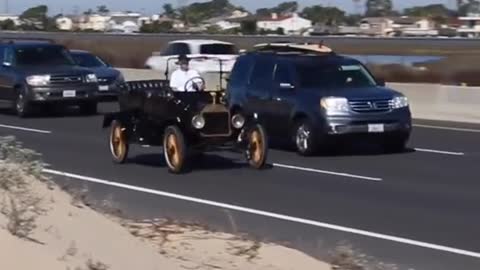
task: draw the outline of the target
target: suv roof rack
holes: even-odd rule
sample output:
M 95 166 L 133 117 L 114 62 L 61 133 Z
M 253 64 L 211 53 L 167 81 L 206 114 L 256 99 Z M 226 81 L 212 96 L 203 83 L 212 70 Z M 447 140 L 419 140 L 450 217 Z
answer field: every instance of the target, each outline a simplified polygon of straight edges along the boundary
M 253 51 L 262 52 L 271 52 L 294 53 L 303 53 L 326 54 L 330 54 L 334 53 L 331 48 L 324 45 L 323 41 L 319 43 L 291 43 L 287 42 L 283 43 L 277 42 L 279 43 L 264 43 L 258 44 L 253 47 Z
M 55 44 L 55 42 L 53 39 L 41 38 L 32 38 L 14 37 L 10 38 L 6 37 L 0 37 L 0 42 L 3 43 L 8 43 L 12 44 L 16 43 L 33 42 L 43 42 L 48 43 Z

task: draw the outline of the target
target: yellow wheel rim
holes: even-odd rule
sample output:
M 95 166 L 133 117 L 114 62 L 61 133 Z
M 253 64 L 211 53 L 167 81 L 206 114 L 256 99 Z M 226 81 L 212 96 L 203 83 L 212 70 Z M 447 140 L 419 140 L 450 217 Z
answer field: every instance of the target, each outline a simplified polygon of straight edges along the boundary
M 167 147 L 166 151 L 172 166 L 177 167 L 179 166 L 180 160 L 180 155 L 178 149 L 178 145 L 176 136 L 173 134 L 169 134 L 167 140 Z
M 252 160 L 256 163 L 262 162 L 261 161 L 263 157 L 263 153 L 262 149 L 263 147 L 263 143 L 260 134 L 257 130 L 256 130 L 251 133 L 251 148 Z
M 119 159 L 120 158 L 125 154 L 126 148 L 126 144 L 123 132 L 122 133 L 122 128 L 120 125 L 116 125 L 113 129 L 112 134 L 112 140 L 111 138 L 112 144 L 112 150 L 115 157 Z

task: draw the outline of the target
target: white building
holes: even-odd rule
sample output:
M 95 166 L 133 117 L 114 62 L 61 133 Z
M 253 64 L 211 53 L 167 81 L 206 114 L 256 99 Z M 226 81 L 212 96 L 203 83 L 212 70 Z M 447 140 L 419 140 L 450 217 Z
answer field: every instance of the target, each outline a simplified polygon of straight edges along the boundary
M 86 15 L 81 17 L 78 24 L 78 29 L 83 30 L 88 30 L 99 31 L 104 32 L 107 28 L 108 22 L 110 18 L 111 17 L 97 14 L 92 14 L 90 15 Z
M 360 34 L 362 34 L 372 36 L 388 36 L 392 35 L 394 31 L 393 26 L 393 22 L 391 19 L 383 17 L 368 17 L 363 19 L 362 19 L 360 23 L 360 31 L 359 29 Z
M 60 17 L 56 19 L 56 25 L 59 30 L 66 31 L 70 31 L 74 30 L 74 24 L 73 19 L 72 19 L 68 17 Z
M 107 24 L 106 31 L 118 31 L 128 33 L 139 32 L 140 29 L 142 16 L 138 13 L 129 13 L 118 12 L 114 13 L 111 13 Z
M 275 31 L 279 29 L 283 29 L 286 34 L 296 33 L 300 33 L 304 30 L 312 27 L 312 23 L 310 20 L 300 17 L 298 14 L 294 13 L 290 15 L 282 16 L 274 13 L 268 18 L 262 18 L 258 19 L 257 24 L 257 28 L 269 31 Z
M 468 14 L 467 16 L 458 18 L 462 23 L 462 25 L 457 29 L 457 33 L 461 36 L 472 37 L 480 37 L 480 14 Z
M 433 21 L 426 18 L 420 18 L 404 16 L 403 17 L 391 18 L 392 23 L 392 27 L 394 31 L 403 36 L 437 36 L 439 31 L 435 29 L 435 24 Z

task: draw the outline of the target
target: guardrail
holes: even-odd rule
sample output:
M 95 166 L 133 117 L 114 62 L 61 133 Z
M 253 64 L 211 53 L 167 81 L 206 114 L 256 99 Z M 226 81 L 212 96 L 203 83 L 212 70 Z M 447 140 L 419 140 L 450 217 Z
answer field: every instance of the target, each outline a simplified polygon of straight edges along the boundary
M 449 85 L 429 84 L 387 83 L 387 86 L 402 93 L 408 97 L 411 105 L 413 117 L 417 119 L 421 119 L 475 123 L 480 123 L 480 87 L 448 86 Z M 127 69 L 122 68 L 118 69 L 124 74 L 126 80 L 135 80 L 164 79 L 164 72 L 144 69 Z M 215 88 L 218 83 L 218 76 L 212 75 L 206 78 L 207 85 Z

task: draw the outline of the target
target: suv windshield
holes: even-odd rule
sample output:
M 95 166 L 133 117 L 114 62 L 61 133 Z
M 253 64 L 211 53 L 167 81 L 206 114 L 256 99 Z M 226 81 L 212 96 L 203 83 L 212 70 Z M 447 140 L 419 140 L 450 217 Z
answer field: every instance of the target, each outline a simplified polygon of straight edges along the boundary
M 200 50 L 200 54 L 210 54 L 217 55 L 224 54 L 228 55 L 237 54 L 237 50 L 235 46 L 234 45 L 226 44 L 208 44 L 206 45 L 201 45 Z
M 362 65 L 358 64 L 332 64 L 328 65 L 315 63 L 300 63 L 296 66 L 300 85 L 303 88 L 358 88 L 375 86 L 376 84 L 374 79 Z
M 60 65 L 74 65 L 74 61 L 70 56 L 68 52 L 64 48 L 55 46 L 41 46 L 39 47 L 33 47 L 17 48 L 15 51 L 15 56 L 16 64 L 22 66 L 37 66 Z
M 94 55 L 85 53 L 73 53 L 72 56 L 76 63 L 81 66 L 84 67 L 105 67 L 107 66 L 105 62 L 104 62 L 99 58 Z

